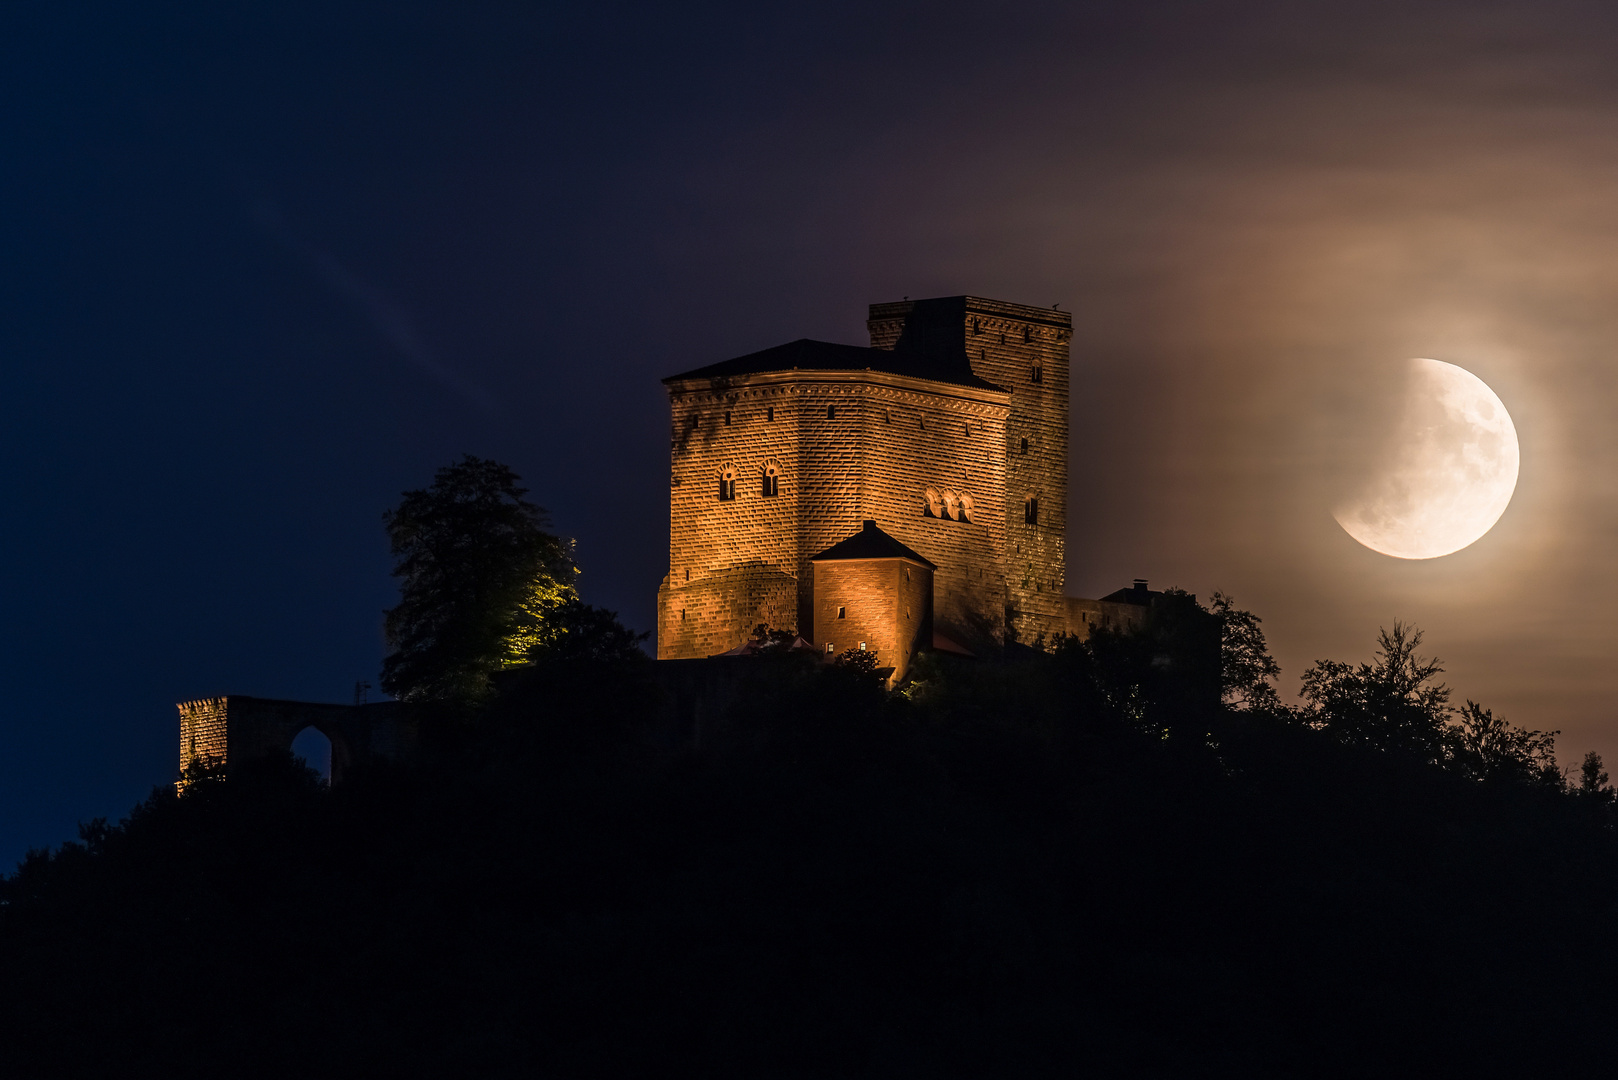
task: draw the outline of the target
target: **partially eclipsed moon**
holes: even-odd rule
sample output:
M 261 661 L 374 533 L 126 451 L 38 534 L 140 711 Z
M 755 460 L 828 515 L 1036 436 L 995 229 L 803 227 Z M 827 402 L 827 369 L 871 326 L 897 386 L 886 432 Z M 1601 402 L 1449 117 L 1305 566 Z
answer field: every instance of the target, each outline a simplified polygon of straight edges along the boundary
M 1406 560 L 1441 557 L 1467 547 L 1488 532 L 1510 503 L 1518 477 L 1520 458 L 1516 430 L 1501 400 L 1483 381 L 1461 367 L 1431 359 L 1413 359 L 1403 420 L 1390 445 L 1389 465 L 1347 506 L 1334 512 L 1335 519 L 1358 542 L 1376 551 Z

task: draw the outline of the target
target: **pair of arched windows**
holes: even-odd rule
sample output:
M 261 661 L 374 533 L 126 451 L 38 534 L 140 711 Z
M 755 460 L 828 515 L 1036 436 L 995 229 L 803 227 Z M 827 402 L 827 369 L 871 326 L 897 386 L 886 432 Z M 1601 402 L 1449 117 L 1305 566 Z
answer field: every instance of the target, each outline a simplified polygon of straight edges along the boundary
M 761 497 L 770 498 L 778 496 L 780 488 L 780 467 L 774 459 L 767 459 L 760 467 L 758 474 L 760 483 L 759 490 Z M 735 466 L 727 464 L 721 468 L 718 479 L 718 497 L 720 501 L 734 501 L 736 497 L 736 484 L 739 472 Z

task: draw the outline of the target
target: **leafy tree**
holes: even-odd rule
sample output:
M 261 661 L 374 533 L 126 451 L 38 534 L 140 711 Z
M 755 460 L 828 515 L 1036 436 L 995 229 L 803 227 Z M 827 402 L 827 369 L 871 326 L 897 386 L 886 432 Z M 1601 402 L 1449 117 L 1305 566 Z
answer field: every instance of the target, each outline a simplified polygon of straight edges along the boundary
M 1121 630 L 1097 629 L 1082 646 L 1091 656 L 1091 669 L 1102 696 L 1119 716 L 1155 730 L 1183 727 L 1201 734 L 1207 729 L 1209 716 L 1218 710 L 1222 685 L 1221 625 L 1219 620 L 1182 589 L 1170 589 L 1154 600 L 1141 627 Z
M 1268 653 L 1266 639 L 1260 627 L 1261 619 L 1249 612 L 1235 607 L 1233 598 L 1217 590 L 1213 595 L 1210 610 L 1218 618 L 1220 627 L 1221 683 L 1223 700 L 1232 706 L 1250 710 L 1279 711 L 1280 703 L 1274 684 L 1280 673 L 1280 667 Z
M 1315 727 L 1345 743 L 1412 755 L 1435 763 L 1445 760 L 1449 737 L 1447 722 L 1451 713 L 1448 687 L 1433 681 L 1443 670 L 1438 660 L 1417 656 L 1423 633 L 1396 621 L 1391 630 L 1381 629 L 1373 662 L 1355 666 L 1339 661 L 1319 660 L 1304 675 L 1300 694 L 1306 701 L 1305 718 Z
M 558 659 L 612 662 L 630 662 L 648 659 L 641 646 L 650 638 L 650 632 L 637 633 L 622 625 L 615 612 L 584 603 L 573 596 L 553 611 L 545 644 L 530 648 L 526 656 L 534 660 L 546 655 Z
M 1603 758 L 1595 751 L 1588 751 L 1584 757 L 1581 765 L 1578 791 L 1590 794 L 1606 793 L 1610 795 L 1612 791 L 1609 775 L 1604 767 Z
M 1454 737 L 1453 760 L 1460 770 L 1481 777 L 1496 777 L 1545 780 L 1560 785 L 1561 780 L 1554 754 L 1554 739 L 1559 732 L 1541 732 L 1516 727 L 1469 700 L 1460 711 L 1452 731 Z
M 544 510 L 527 500 L 519 477 L 506 465 L 469 455 L 437 472 L 431 488 L 406 492 L 399 506 L 384 515 L 401 590 L 400 604 L 386 613 L 386 634 L 392 650 L 383 663 L 381 687 L 402 700 L 475 702 L 487 696 L 491 671 L 525 662 L 535 649 L 555 643 L 559 633 L 556 615 L 576 598 L 572 582 L 576 572 L 568 545 L 550 532 Z

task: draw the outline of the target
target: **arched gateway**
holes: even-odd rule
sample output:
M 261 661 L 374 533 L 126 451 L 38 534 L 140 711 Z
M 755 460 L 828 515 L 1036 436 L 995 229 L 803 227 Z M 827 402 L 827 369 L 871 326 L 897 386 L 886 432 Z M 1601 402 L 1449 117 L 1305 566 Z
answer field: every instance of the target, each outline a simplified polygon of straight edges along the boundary
M 180 763 L 182 770 L 195 761 L 228 764 L 289 750 L 296 735 L 311 726 L 326 736 L 331 742 L 331 782 L 335 785 L 356 762 L 370 756 L 398 759 L 405 756 L 414 748 L 415 732 L 404 706 L 395 701 L 358 705 L 324 704 L 230 695 L 178 703 L 181 724 Z

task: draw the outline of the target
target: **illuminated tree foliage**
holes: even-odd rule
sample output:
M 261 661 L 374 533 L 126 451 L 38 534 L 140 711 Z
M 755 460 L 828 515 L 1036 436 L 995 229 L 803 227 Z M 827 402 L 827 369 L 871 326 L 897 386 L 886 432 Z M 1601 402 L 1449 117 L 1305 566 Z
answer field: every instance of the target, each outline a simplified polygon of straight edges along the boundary
M 535 649 L 554 644 L 561 631 L 556 615 L 576 599 L 573 583 L 576 571 L 568 544 L 548 531 L 545 511 L 527 500 L 519 477 L 504 464 L 469 456 L 438 471 L 430 488 L 406 492 L 399 506 L 384 516 L 401 590 L 400 603 L 386 613 L 386 634 L 392 650 L 383 662 L 382 688 L 401 700 L 475 702 L 487 697 L 491 672 L 525 662 Z

